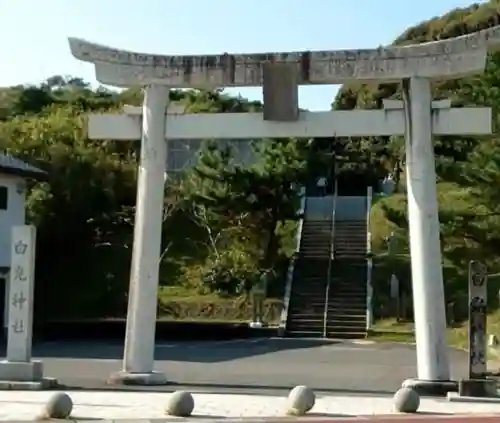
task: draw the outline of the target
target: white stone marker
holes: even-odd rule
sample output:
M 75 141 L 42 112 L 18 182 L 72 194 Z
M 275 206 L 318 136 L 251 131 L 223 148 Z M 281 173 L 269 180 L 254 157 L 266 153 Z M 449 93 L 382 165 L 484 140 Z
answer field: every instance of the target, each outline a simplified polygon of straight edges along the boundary
M 12 232 L 11 265 L 9 284 L 9 299 L 7 357 L 7 361 L 18 362 L 27 362 L 31 360 L 32 338 L 34 283 L 35 251 L 36 239 L 36 228 L 33 226 L 26 225 L 13 227 Z
M 0 390 L 5 384 L 10 389 L 16 388 L 23 389 L 40 389 L 55 381 L 43 378 L 43 365 L 41 361 L 31 361 L 34 294 L 35 256 L 36 244 L 36 227 L 28 225 L 12 227 L 11 267 L 9 281 L 9 301 L 8 324 L 7 359 L 0 362 Z

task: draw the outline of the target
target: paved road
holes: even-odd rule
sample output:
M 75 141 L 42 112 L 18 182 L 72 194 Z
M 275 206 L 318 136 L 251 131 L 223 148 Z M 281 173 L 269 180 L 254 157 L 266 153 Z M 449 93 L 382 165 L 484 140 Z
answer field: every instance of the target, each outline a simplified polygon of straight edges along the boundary
M 183 387 L 196 391 L 221 392 L 225 391 L 266 394 L 278 394 L 298 384 L 306 384 L 320 392 L 329 392 L 384 394 L 392 393 L 399 388 L 402 381 L 416 375 L 415 347 L 391 343 L 362 345 L 349 342 L 338 342 L 327 340 L 268 338 L 214 342 L 176 342 L 157 344 L 156 349 L 156 370 L 165 372 L 173 383 L 163 388 L 153 387 L 143 389 L 171 391 Z M 115 343 L 48 343 L 34 346 L 34 356 L 44 360 L 46 376 L 55 377 L 68 388 L 81 389 L 114 389 L 105 383 L 110 374 L 120 369 L 123 345 Z M 450 349 L 453 375 L 456 379 L 466 375 L 466 353 Z

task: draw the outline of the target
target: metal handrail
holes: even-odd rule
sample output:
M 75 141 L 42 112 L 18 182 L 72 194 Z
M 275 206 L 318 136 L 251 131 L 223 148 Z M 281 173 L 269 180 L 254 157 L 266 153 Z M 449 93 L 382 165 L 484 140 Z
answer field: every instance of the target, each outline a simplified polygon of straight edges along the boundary
M 335 219 L 335 215 L 337 200 L 337 194 L 338 190 L 337 181 L 335 178 L 334 188 L 334 192 L 332 204 L 332 223 L 330 237 L 330 242 L 329 261 L 327 273 L 327 283 L 325 293 L 324 319 L 323 337 L 327 338 L 328 307 L 329 305 L 329 293 L 330 289 L 331 277 L 332 263 L 334 259 L 334 237 Z
M 372 274 L 372 270 L 373 262 L 371 256 L 371 234 L 370 221 L 371 209 L 373 201 L 373 189 L 370 185 L 367 189 L 366 207 L 367 207 L 366 217 L 367 233 L 367 265 L 366 286 L 367 290 L 366 307 L 366 329 L 369 330 L 371 329 L 373 322 L 373 295 Z

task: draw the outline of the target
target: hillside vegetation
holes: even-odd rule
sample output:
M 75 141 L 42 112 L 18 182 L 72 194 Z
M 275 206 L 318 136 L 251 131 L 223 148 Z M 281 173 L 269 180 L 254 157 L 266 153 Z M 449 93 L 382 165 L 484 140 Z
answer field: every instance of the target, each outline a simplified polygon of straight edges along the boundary
M 286 270 L 293 247 L 297 203 L 296 185 L 308 183 L 319 174 L 333 172 L 331 157 L 334 152 L 337 161 L 336 174 L 342 182 L 356 173 L 373 185 L 391 171 L 396 177 L 399 192 L 377 202 L 372 211 L 373 246 L 376 254 L 375 283 L 378 316 L 392 316 L 387 300 L 389 276 L 394 270 L 408 289 L 410 279 L 404 187 L 404 153 L 402 140 L 396 136 L 360 139 L 262 140 L 254 142 L 256 164 L 249 166 L 239 165 L 231 148 L 219 150 L 210 142 L 205 143 L 197 166 L 170 178 L 166 188 L 161 269 L 159 314 L 164 318 L 239 320 L 250 319 L 249 290 L 264 271 L 272 271 L 266 312 L 270 322 L 278 320 Z M 139 142 L 88 141 L 85 130 L 86 113 L 119 110 L 124 104 L 141 105 L 142 91 L 136 88 L 118 92 L 102 88 L 92 89 L 84 80 L 56 75 L 39 86 L 6 87 L 0 90 L 0 148 L 46 170 L 49 174 L 46 181 L 31 181 L 28 199 L 28 219 L 38 227 L 37 288 L 36 319 L 123 317 L 126 311 L 128 278 L 131 251 Z M 499 272 L 500 230 L 500 145 L 496 128 L 500 101 L 500 54 L 491 54 L 484 74 L 453 81 L 437 81 L 434 86 L 434 98 L 451 98 L 454 106 L 483 105 L 494 108 L 495 134 L 491 137 L 440 137 L 435 141 L 447 300 L 459 321 L 464 315 L 467 264 L 470 259 L 485 260 L 493 273 Z M 454 11 L 411 28 L 395 41 L 399 44 L 448 38 L 500 24 L 500 2 L 496 0 Z M 261 104 L 229 96 L 220 91 L 174 91 L 170 92 L 172 101 L 182 103 L 189 112 L 234 112 L 260 109 Z M 344 86 L 333 103 L 335 109 L 379 108 L 383 98 L 399 98 L 399 87 L 395 83 L 377 86 Z M 387 258 L 384 239 L 392 230 L 397 235 L 397 251 Z M 496 309 L 498 294 L 495 279 L 491 279 L 491 307 Z

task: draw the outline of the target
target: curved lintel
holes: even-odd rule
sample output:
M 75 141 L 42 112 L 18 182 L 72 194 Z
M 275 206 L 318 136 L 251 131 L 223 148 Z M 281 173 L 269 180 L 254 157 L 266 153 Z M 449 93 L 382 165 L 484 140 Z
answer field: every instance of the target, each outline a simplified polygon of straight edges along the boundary
M 69 41 L 71 52 L 77 59 L 95 64 L 98 81 L 103 83 L 122 86 L 156 83 L 177 87 L 258 86 L 262 85 L 262 64 L 268 62 L 284 62 L 296 64 L 300 75 L 299 84 L 339 84 L 355 80 L 366 81 L 396 81 L 413 76 L 420 76 L 432 78 L 456 78 L 468 74 L 483 71 L 485 64 L 487 51 L 500 47 L 500 25 L 486 30 L 454 38 L 419 44 L 383 47 L 372 49 L 301 52 L 256 53 L 250 54 L 188 55 L 175 56 L 147 54 L 116 49 L 71 37 Z

